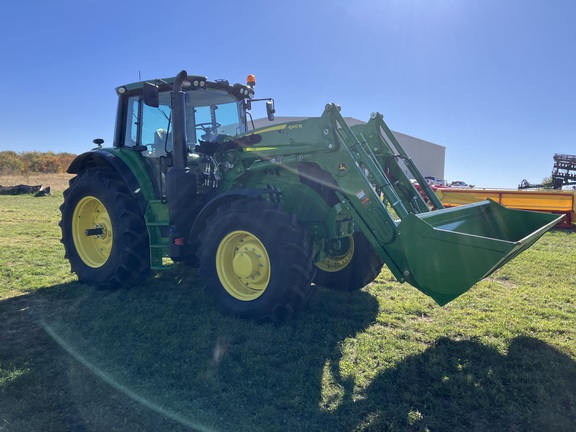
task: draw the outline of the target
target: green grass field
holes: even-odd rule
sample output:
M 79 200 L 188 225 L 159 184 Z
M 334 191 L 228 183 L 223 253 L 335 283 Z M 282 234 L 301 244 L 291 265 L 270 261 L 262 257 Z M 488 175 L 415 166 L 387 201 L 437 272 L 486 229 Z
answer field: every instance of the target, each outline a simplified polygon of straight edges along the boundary
M 576 232 L 559 230 L 548 233 L 533 247 L 451 304 L 441 308 L 414 288 L 397 283 L 386 269 L 372 285 L 352 294 L 317 288 L 304 308 L 285 324 L 258 324 L 220 315 L 205 295 L 195 269 L 180 269 L 154 276 L 142 286 L 105 293 L 78 283 L 63 256 L 58 225 L 62 192 L 44 198 L 0 196 L 0 431 L 266 431 L 571 431 L 576 430 Z

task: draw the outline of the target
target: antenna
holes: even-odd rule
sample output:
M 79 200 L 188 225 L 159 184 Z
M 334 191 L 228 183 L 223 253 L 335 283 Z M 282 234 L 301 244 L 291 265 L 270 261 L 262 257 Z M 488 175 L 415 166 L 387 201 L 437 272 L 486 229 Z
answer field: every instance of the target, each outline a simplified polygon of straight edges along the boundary
M 138 78 L 140 82 L 141 80 L 141 74 L 139 69 L 138 74 Z

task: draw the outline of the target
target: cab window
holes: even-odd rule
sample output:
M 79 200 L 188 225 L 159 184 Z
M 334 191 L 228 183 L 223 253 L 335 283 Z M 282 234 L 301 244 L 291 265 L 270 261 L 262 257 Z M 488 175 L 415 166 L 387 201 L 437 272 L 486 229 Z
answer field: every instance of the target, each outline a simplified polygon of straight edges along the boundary
M 168 97 L 161 98 L 161 103 L 159 107 L 152 107 L 145 105 L 140 97 L 134 96 L 129 98 L 127 108 L 127 122 L 125 130 L 124 145 L 128 147 L 143 146 L 147 148 L 141 152 L 143 155 L 149 157 L 157 157 L 165 155 L 172 150 L 172 143 L 170 129 L 170 120 L 171 110 Z

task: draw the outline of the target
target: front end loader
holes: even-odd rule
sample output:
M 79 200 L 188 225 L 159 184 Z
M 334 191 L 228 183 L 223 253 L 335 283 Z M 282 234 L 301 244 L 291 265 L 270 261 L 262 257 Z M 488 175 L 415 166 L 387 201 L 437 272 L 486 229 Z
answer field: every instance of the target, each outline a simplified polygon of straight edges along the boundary
M 175 77 L 131 84 L 116 89 L 119 99 L 114 143 L 111 148 L 98 147 L 77 157 L 67 172 L 74 173 L 62 207 L 62 239 L 71 267 L 80 280 L 108 289 L 139 284 L 153 271 L 171 268 L 175 262 L 199 263 L 199 271 L 217 306 L 226 313 L 251 319 L 279 321 L 288 316 L 304 302 L 315 284 L 341 290 L 358 290 L 374 280 L 385 263 L 400 282 L 407 282 L 443 305 L 459 296 L 531 245 L 559 221 L 557 215 L 507 209 L 490 200 L 446 210 L 378 113 L 374 113 L 367 123 L 349 127 L 335 104 L 328 104 L 320 117 L 255 128 L 249 111 L 253 104 L 265 100 L 269 119 L 274 119 L 274 100 L 254 98 L 254 81 L 231 85 L 225 80 L 212 81 L 183 71 Z M 415 189 L 410 178 L 422 185 L 422 192 Z

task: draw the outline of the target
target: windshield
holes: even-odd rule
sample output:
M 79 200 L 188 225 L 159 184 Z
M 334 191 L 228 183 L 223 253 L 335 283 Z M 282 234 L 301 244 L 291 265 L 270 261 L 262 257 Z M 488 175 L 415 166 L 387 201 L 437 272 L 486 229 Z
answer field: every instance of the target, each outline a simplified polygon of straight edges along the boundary
M 236 135 L 244 131 L 241 125 L 239 113 L 238 102 L 227 102 L 229 103 L 216 104 L 205 106 L 193 106 L 188 109 L 189 127 L 188 134 L 190 139 L 196 142 L 200 139 L 206 141 L 213 139 L 218 135 Z M 196 134 L 195 140 L 189 135 Z
M 186 109 L 188 118 L 187 123 L 187 135 L 189 144 L 197 144 L 199 140 L 208 141 L 212 140 L 219 135 L 236 135 L 244 132 L 246 129 L 244 120 L 241 114 L 241 103 L 223 91 L 217 90 L 201 91 L 191 91 L 187 93 Z
M 191 148 L 201 141 L 211 141 L 222 135 L 232 136 L 245 132 L 246 128 L 241 103 L 224 91 L 216 90 L 199 90 L 187 92 L 186 104 L 187 122 L 186 120 L 187 145 Z M 159 96 L 159 107 L 142 105 L 141 122 L 138 121 L 138 112 L 141 101 L 138 96 L 131 97 L 129 102 L 125 140 L 125 145 L 132 146 L 140 144 L 146 146 L 148 150 L 145 156 L 161 156 L 172 150 L 172 134 L 173 130 L 170 92 L 162 92 Z

